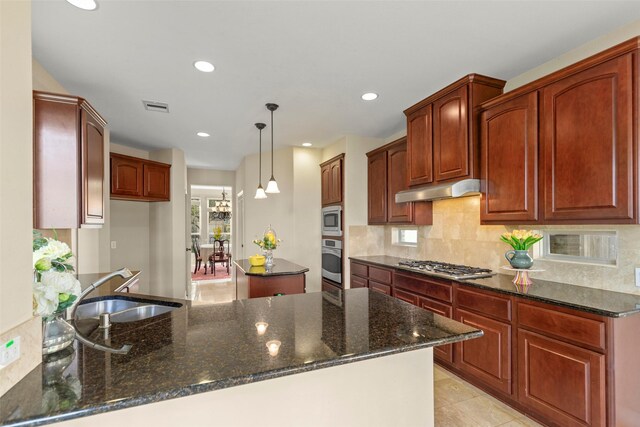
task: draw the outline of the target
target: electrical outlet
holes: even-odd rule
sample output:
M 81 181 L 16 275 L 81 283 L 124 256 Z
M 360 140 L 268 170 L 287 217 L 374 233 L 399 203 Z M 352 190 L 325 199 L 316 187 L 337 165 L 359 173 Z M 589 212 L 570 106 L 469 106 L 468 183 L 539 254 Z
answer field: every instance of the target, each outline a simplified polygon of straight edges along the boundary
M 640 287 L 640 267 L 636 267 L 635 270 L 635 285 L 638 287 Z
M 116 241 L 111 241 L 111 249 L 116 249 L 117 245 Z
M 0 369 L 5 367 L 10 364 L 16 360 L 20 357 L 20 336 L 10 339 L 6 342 L 1 344 L 0 351 Z

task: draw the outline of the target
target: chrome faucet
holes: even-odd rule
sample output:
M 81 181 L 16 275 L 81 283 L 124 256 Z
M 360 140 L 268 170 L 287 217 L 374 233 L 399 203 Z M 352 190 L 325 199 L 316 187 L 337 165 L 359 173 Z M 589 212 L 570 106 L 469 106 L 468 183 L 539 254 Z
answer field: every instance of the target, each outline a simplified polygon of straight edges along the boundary
M 86 345 L 99 350 L 119 354 L 126 354 L 130 350 L 132 346 L 128 344 L 123 345 L 122 347 L 118 349 L 102 345 L 91 341 L 80 333 L 75 323 L 76 321 L 76 310 L 82 300 L 95 289 L 116 276 L 120 276 L 125 279 L 134 276 L 128 268 L 122 268 L 102 277 L 85 289 L 76 300 L 69 309 L 71 314 L 70 315 L 73 322 L 72 324 L 76 332 L 76 339 Z

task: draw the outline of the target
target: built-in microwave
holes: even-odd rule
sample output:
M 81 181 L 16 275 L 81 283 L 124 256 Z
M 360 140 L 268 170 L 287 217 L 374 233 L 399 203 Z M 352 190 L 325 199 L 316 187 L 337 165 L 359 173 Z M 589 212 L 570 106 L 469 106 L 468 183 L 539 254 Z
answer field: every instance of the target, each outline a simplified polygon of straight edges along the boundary
M 342 206 L 330 206 L 322 209 L 322 236 L 342 236 Z

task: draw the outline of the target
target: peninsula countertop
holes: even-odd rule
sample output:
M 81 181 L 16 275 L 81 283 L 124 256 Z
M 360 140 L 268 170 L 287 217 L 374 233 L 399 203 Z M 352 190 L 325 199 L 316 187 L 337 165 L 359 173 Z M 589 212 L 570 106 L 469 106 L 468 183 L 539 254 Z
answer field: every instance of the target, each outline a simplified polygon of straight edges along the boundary
M 0 398 L 0 425 L 41 425 L 254 382 L 480 337 L 481 331 L 384 295 L 364 289 L 353 289 L 342 292 L 319 292 L 279 297 L 244 300 L 208 306 L 196 306 L 187 301 L 171 300 L 184 304 L 180 308 L 153 318 L 130 323 L 114 324 L 111 331 L 111 345 L 133 344 L 128 355 L 106 354 L 78 343 L 51 366 L 41 364 Z M 275 357 L 270 355 L 265 342 L 277 339 L 282 343 Z M 256 322 L 267 322 L 266 330 L 261 336 L 256 326 Z M 96 329 L 90 336 L 98 341 L 103 333 Z M 124 293 L 119 298 L 132 298 Z
M 498 274 L 491 277 L 465 280 L 451 280 L 470 286 L 492 290 L 504 294 L 516 295 L 522 298 L 555 304 L 562 306 L 608 317 L 623 317 L 640 313 L 640 296 L 607 290 L 537 279 L 533 278 L 533 282 L 526 293 L 518 291 L 512 282 L 513 276 L 502 274 Z M 351 260 L 387 267 L 429 277 L 433 277 L 415 270 L 398 265 L 398 262 L 406 259 L 390 256 L 380 255 L 382 256 L 362 256 L 350 257 Z
M 296 275 L 305 273 L 309 271 L 309 268 L 301 266 L 281 258 L 274 258 L 274 264 L 269 270 L 264 266 L 257 267 L 251 266 L 251 265 L 248 259 L 243 259 L 234 261 L 237 267 L 241 269 L 247 276 L 261 276 L 266 277 L 273 276 Z

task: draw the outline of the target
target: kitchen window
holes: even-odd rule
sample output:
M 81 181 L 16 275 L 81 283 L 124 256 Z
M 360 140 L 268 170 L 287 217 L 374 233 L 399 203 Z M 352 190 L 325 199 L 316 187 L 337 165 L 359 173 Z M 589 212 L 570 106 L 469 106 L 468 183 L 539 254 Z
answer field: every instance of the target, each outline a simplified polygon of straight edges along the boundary
M 617 263 L 618 241 L 616 231 L 559 230 L 550 230 L 542 232 L 544 237 L 539 247 L 538 258 L 546 260 L 607 265 L 615 266 Z
M 417 227 L 409 228 L 402 228 L 392 227 L 392 245 L 406 246 L 417 247 L 418 235 L 418 231 Z

